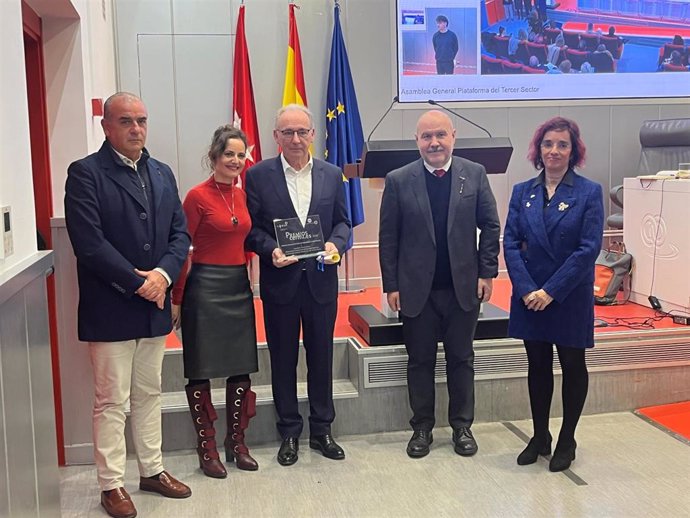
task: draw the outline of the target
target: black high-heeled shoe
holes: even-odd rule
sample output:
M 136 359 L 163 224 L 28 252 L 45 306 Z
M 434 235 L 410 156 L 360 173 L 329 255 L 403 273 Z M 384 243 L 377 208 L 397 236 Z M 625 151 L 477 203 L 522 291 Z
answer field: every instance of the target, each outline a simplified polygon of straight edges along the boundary
M 549 433 L 545 442 L 541 441 L 537 442 L 534 437 L 531 438 L 526 448 L 521 452 L 517 458 L 517 465 L 527 465 L 535 463 L 539 455 L 548 455 L 551 453 L 552 435 Z
M 549 470 L 552 472 L 559 472 L 568 469 L 575 458 L 576 442 L 574 441 L 569 445 L 562 448 L 560 440 L 554 451 L 553 457 L 551 459 L 549 465 Z

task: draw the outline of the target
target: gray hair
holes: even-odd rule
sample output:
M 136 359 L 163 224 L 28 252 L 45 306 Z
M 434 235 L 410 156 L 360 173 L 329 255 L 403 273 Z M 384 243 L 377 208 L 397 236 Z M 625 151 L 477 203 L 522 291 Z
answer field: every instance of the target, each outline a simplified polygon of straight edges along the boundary
M 299 111 L 307 115 L 309 121 L 310 129 L 314 128 L 313 116 L 310 110 L 305 106 L 292 103 L 294 104 L 289 104 L 282 107 L 276 112 L 274 123 L 274 129 L 277 129 L 278 121 L 281 116 L 285 113 L 289 111 Z

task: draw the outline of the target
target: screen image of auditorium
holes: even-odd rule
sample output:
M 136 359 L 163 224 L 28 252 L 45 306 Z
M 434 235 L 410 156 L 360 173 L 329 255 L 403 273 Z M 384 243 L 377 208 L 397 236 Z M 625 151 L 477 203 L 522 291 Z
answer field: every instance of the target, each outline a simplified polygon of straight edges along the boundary
M 690 96 L 690 0 L 486 0 L 396 0 L 398 98 L 400 102 L 453 101 L 494 101 L 588 99 L 677 98 Z

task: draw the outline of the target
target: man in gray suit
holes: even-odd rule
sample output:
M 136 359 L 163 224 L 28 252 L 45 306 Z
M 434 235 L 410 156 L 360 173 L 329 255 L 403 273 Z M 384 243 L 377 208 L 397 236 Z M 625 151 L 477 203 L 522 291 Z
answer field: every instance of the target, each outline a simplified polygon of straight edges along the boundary
M 454 451 L 460 455 L 471 456 L 479 449 L 470 429 L 474 416 L 474 367 L 473 338 L 481 302 L 489 300 L 492 292 L 492 279 L 497 276 L 500 227 L 495 201 L 484 166 L 452 155 L 456 132 L 449 117 L 436 110 L 424 113 L 418 120 L 415 137 L 422 158 L 387 174 L 380 213 L 379 251 L 384 291 L 391 309 L 402 314 L 404 340 L 408 355 L 407 377 L 409 398 L 413 416 L 410 422 L 414 433 L 407 447 L 408 456 L 415 458 L 426 456 L 433 439 L 435 392 L 434 372 L 439 338 L 443 341 L 447 365 L 447 381 L 449 396 L 448 420 L 453 429 Z

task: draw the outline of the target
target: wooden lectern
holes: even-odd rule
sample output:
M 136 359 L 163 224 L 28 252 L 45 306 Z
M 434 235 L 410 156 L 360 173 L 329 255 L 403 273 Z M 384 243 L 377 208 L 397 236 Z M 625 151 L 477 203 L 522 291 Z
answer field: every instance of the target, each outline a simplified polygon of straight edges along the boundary
M 415 140 L 384 140 L 382 141 L 371 141 L 364 144 L 361 161 L 354 164 L 345 164 L 344 171 L 347 178 L 383 178 L 389 172 L 419 159 L 420 155 Z M 461 157 L 484 165 L 488 174 L 501 174 L 505 173 L 512 154 L 513 148 L 509 138 L 505 137 L 494 137 L 490 138 L 456 138 L 453 155 Z

